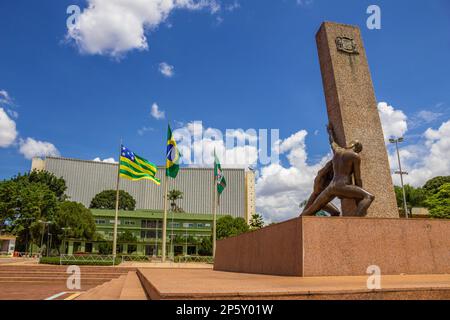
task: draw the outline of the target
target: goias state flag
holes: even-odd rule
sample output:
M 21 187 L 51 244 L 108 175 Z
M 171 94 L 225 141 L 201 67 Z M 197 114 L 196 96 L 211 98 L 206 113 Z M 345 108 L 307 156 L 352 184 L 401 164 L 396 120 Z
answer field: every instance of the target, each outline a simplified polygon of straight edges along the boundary
M 168 128 L 167 137 L 166 161 L 166 176 L 173 178 L 177 178 L 176 177 L 179 171 L 179 162 L 180 154 L 178 150 L 176 142 L 173 136 L 172 131 L 169 124 Z
M 226 180 L 223 174 L 223 172 L 221 166 L 221 165 L 215 151 L 214 149 L 214 174 L 215 180 L 217 184 L 217 191 L 220 196 L 226 187 Z
M 137 155 L 127 148 L 122 145 L 119 167 L 119 171 L 120 177 L 131 180 L 136 181 L 145 179 L 150 180 L 160 186 L 160 180 L 155 177 L 156 175 L 157 169 L 155 165 L 147 160 Z

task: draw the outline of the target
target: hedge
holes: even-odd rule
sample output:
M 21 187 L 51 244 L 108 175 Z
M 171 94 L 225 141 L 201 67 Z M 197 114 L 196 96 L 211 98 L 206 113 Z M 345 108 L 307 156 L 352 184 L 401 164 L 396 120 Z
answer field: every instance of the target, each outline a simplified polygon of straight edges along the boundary
M 61 265 L 81 265 L 102 266 L 113 266 L 113 265 L 112 261 L 87 261 L 89 260 L 83 261 L 76 260 L 70 261 L 71 260 L 67 261 L 63 261 Z M 41 257 L 39 261 L 40 264 L 59 265 L 61 264 L 60 259 L 60 257 Z M 122 261 L 121 257 L 116 257 L 114 266 L 115 265 L 119 265 Z

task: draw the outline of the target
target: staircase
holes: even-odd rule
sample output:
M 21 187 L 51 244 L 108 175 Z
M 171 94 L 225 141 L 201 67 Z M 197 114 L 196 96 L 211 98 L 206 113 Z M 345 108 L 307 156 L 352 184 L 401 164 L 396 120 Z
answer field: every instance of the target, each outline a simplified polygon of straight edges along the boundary
M 147 295 L 137 275 L 136 271 L 129 271 L 126 275 L 122 275 L 119 277 L 96 287 L 82 294 L 75 299 L 77 300 L 148 300 Z

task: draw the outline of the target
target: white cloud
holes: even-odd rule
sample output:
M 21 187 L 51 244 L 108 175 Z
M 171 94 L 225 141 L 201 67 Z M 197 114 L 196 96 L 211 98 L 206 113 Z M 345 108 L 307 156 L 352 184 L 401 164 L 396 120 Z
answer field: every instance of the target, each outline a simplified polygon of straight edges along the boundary
M 169 78 L 173 76 L 174 74 L 174 66 L 167 64 L 169 63 L 163 62 L 159 64 L 159 69 L 160 73 L 164 75 L 164 76 Z
M 159 107 L 157 103 L 153 103 L 151 109 L 151 116 L 156 119 L 159 120 L 161 120 L 165 118 L 165 112 L 160 110 L 159 111 Z
M 271 222 L 277 222 L 298 216 L 300 212 L 299 204 L 303 201 L 309 198 L 312 191 L 314 178 L 318 172 L 330 158 L 332 155 L 327 155 L 317 163 L 311 165 L 307 163 L 307 154 L 305 141 L 307 134 L 306 130 L 301 130 L 288 138 L 280 142 L 280 152 L 286 155 L 289 163 L 289 167 L 285 167 L 280 164 L 271 164 L 261 168 L 259 175 L 256 182 L 256 193 L 257 197 L 256 204 L 258 212 L 262 213 L 266 221 Z
M 26 159 L 31 159 L 35 157 L 58 156 L 60 156 L 60 154 L 56 147 L 52 143 L 46 142 L 38 141 L 32 138 L 28 138 L 25 140 L 21 139 L 20 143 L 19 152 L 24 155 Z
M 139 136 L 143 136 L 146 132 L 154 131 L 154 128 L 150 127 L 142 126 L 144 127 L 142 127 L 138 130 L 138 134 Z
M 107 158 L 102 160 L 101 158 L 97 157 L 94 159 L 93 160 L 93 161 L 98 162 L 113 163 L 117 163 L 114 158 Z
M 304 7 L 307 6 L 311 6 L 309 5 L 313 4 L 314 0 L 296 0 L 297 5 Z
M 8 92 L 7 91 L 2 89 L 1 91 L 0 89 L 0 103 L 7 104 L 9 104 L 8 105 L 12 103 L 12 100 Z
M 179 148 L 182 155 L 182 163 L 190 166 L 201 167 L 206 167 L 211 166 L 214 162 L 214 149 L 224 168 L 245 168 L 253 166 L 257 163 L 258 157 L 257 139 L 251 133 L 240 130 L 227 130 L 225 137 L 221 131 L 213 128 L 205 128 L 202 123 L 198 121 L 188 123 L 184 126 L 173 131 L 174 136 L 178 143 Z M 234 143 L 227 144 L 226 136 L 234 139 L 228 140 Z
M 380 102 L 378 105 L 378 109 L 383 129 L 385 140 L 386 142 L 391 138 L 403 137 L 408 129 L 407 122 L 407 116 L 400 110 L 396 110 L 391 106 L 384 102 Z
M 430 123 L 435 121 L 441 117 L 442 115 L 443 117 L 443 113 L 436 112 L 425 110 L 421 110 L 423 111 L 418 112 L 417 117 L 422 120 L 426 123 Z
M 236 0 L 234 2 L 225 6 L 225 10 L 231 12 L 232 12 L 240 8 L 241 7 L 240 3 Z
M 427 129 L 423 135 L 424 139 L 416 144 L 409 145 L 401 149 L 401 159 L 403 167 L 410 173 L 404 178 L 406 183 L 418 187 L 422 186 L 428 180 L 437 176 L 445 176 L 450 175 L 450 119 L 441 125 L 437 130 L 431 128 Z M 391 163 L 393 167 L 398 168 L 397 157 Z M 399 184 L 399 176 L 392 177 L 398 186 Z
M 0 147 L 4 148 L 8 147 L 13 144 L 16 139 L 18 134 L 16 128 L 16 124 L 8 115 L 6 111 L 2 108 L 0 108 Z
M 430 128 L 420 135 L 420 140 L 413 142 L 409 141 L 407 136 L 405 142 L 399 145 L 400 149 L 400 157 L 403 171 L 410 173 L 404 177 L 405 184 L 409 184 L 419 188 L 428 180 L 437 176 L 450 174 L 450 120 L 445 122 L 437 129 Z M 378 106 L 385 136 L 387 139 L 392 136 L 399 137 L 405 136 L 408 131 L 407 118 L 403 111 L 395 109 L 385 103 L 380 103 Z M 444 114 L 423 110 L 416 114 L 415 119 L 421 119 L 422 124 L 435 121 Z M 389 161 L 392 171 L 398 171 L 398 159 L 396 151 L 393 146 L 389 146 Z M 400 176 L 393 173 L 392 178 L 395 185 L 400 185 Z
M 150 31 L 155 30 L 161 23 L 165 22 L 172 11 L 178 9 L 194 10 L 209 9 L 211 13 L 217 13 L 220 9 L 220 4 L 214 0 L 87 0 L 88 4 L 79 17 L 76 27 L 69 29 L 66 38 L 75 42 L 81 52 L 88 54 L 108 55 L 114 57 L 120 57 L 127 52 L 133 50 L 148 50 L 148 43 L 146 34 Z

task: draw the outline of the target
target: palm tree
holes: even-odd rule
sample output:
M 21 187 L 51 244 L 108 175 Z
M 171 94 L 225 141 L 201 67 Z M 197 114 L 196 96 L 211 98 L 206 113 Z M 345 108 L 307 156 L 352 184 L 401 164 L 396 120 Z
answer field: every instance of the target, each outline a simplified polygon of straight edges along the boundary
M 255 213 L 257 214 L 253 214 L 250 221 L 250 228 L 254 230 L 263 228 L 264 226 L 264 220 L 261 214 Z
M 182 192 L 178 190 L 170 190 L 168 194 L 168 200 L 169 200 L 172 202 L 170 203 L 171 207 L 171 211 L 174 212 L 175 212 L 180 209 L 176 204 L 176 200 L 181 199 L 183 199 L 183 192 Z

